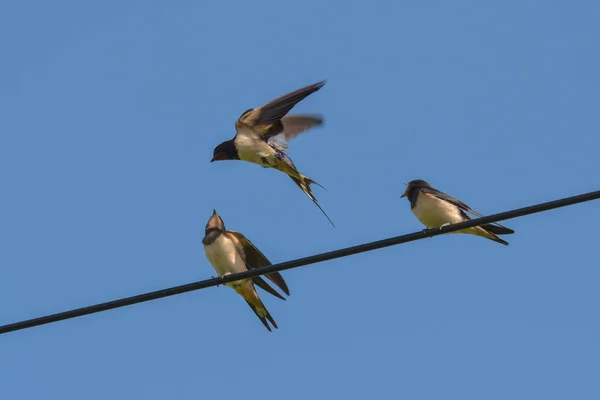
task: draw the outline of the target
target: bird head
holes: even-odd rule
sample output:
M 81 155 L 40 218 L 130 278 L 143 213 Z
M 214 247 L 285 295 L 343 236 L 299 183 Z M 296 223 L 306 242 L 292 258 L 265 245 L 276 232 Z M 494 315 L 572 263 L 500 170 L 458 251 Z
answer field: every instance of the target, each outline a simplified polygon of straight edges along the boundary
M 205 230 L 205 232 L 207 235 L 209 231 L 215 231 L 215 230 L 223 232 L 225 231 L 225 228 L 224 223 L 221 217 L 217 214 L 216 210 L 213 210 L 213 213 L 209 219 L 206 225 Z
M 223 160 L 230 160 L 239 159 L 238 153 L 233 141 L 234 140 L 229 140 L 220 144 L 216 147 L 213 152 L 213 156 L 211 162 Z
M 413 180 L 406 184 L 406 189 L 401 198 L 408 196 L 411 191 L 413 190 L 417 190 L 423 187 L 431 187 L 427 182 L 423 180 L 417 179 L 418 180 Z

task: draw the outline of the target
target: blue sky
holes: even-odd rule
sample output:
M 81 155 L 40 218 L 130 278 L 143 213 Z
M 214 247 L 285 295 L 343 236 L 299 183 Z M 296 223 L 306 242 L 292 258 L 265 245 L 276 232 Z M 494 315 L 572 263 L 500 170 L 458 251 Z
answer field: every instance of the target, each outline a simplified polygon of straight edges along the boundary
M 204 225 L 215 207 L 229 228 L 245 233 L 274 263 L 422 229 L 402 195 L 405 181 L 420 178 L 487 214 L 598 189 L 600 55 L 597 48 L 599 3 L 595 2 L 502 1 L 404 2 L 253 1 L 213 2 L 115 1 L 4 1 L 0 11 L 0 170 L 1 180 L 0 325 L 208 278 L 214 274 L 201 245 Z M 284 272 L 292 295 L 286 302 L 261 294 L 280 329 L 269 334 L 240 297 L 227 287 L 212 288 L 0 336 L 0 378 L 6 399 L 270 399 L 342 398 L 477 399 L 597 399 L 600 395 L 600 350 L 598 242 L 600 203 L 594 202 L 505 222 L 516 231 L 507 247 L 473 236 L 449 235 Z M 337 226 L 336 230 L 284 174 L 240 162 L 209 163 L 214 146 L 234 135 L 234 122 L 243 111 L 323 78 L 328 84 L 295 108 L 297 112 L 323 113 L 327 125 L 295 139 L 288 153 L 301 171 L 327 188 L 313 191 Z

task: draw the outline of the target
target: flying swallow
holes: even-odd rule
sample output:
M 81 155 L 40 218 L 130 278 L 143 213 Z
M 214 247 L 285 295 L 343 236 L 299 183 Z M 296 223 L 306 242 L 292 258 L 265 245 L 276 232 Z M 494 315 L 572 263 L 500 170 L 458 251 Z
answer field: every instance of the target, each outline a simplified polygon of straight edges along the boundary
M 234 138 L 218 145 L 214 150 L 211 162 L 223 160 L 241 160 L 257 164 L 267 168 L 274 168 L 287 174 L 302 191 L 308 196 L 327 218 L 332 225 L 334 224 L 319 204 L 312 192 L 310 185 L 314 184 L 323 187 L 315 181 L 300 173 L 288 155 L 283 152 L 289 148 L 288 142 L 299 134 L 312 128 L 323 124 L 323 118 L 318 115 L 286 115 L 295 105 L 324 86 L 326 82 L 322 81 L 305 87 L 280 97 L 260 107 L 245 111 L 236 122 L 236 134 Z
M 227 230 L 220 216 L 213 209 L 213 215 L 209 218 L 205 230 L 205 235 L 202 241 L 207 258 L 219 276 L 224 276 L 245 271 L 256 268 L 271 265 L 270 261 L 266 258 L 262 252 L 256 248 L 252 242 L 239 232 Z M 260 276 L 224 284 L 232 288 L 242 296 L 267 329 L 271 332 L 267 319 L 273 327 L 278 328 L 276 323 L 260 299 L 255 289 L 254 283 L 267 292 L 283 300 L 286 299 L 276 291 Z M 264 275 L 289 296 L 289 290 L 283 277 L 277 272 Z
M 407 197 L 410 202 L 412 212 L 423 224 L 429 228 L 437 228 L 451 224 L 457 223 L 472 219 L 466 212 L 482 217 L 482 215 L 478 213 L 462 202 L 444 193 L 433 188 L 425 180 L 413 180 L 407 184 L 407 188 L 401 197 Z M 471 234 L 483 237 L 505 245 L 510 244 L 496 235 L 513 234 L 514 230 L 505 227 L 499 224 L 486 224 L 481 226 L 465 229 L 453 233 L 460 233 Z

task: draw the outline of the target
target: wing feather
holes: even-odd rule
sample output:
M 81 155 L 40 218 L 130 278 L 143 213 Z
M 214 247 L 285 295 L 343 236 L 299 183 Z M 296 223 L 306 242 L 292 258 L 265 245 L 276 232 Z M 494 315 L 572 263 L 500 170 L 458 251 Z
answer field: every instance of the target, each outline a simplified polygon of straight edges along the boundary
M 420 189 L 422 192 L 431 194 L 441 199 L 449 202 L 457 206 L 462 210 L 464 215 L 468 219 L 472 219 L 464 211 L 468 212 L 479 217 L 483 217 L 483 215 L 477 212 L 470 207 L 466 204 L 459 200 L 449 195 L 431 187 L 421 187 Z M 510 229 L 505 227 L 498 223 L 494 224 L 505 229 L 505 230 L 500 229 L 501 232 L 506 232 L 515 233 Z M 492 227 L 495 225 L 491 225 Z M 507 234 L 509 233 L 502 233 Z
M 239 232 L 228 230 L 227 232 L 231 237 L 235 238 L 235 240 L 242 249 L 241 253 L 242 253 L 246 264 L 249 269 L 253 269 L 270 265 L 272 264 L 266 257 L 252 242 Z M 287 284 L 279 272 L 273 272 L 275 273 L 265 274 L 266 278 L 270 280 L 283 291 L 286 295 L 290 296 L 290 294 Z M 254 282 L 260 287 L 272 294 L 269 290 L 264 288 L 260 283 Z M 265 286 L 269 285 L 264 281 L 263 281 Z
M 261 135 L 273 135 L 281 133 L 283 130 L 282 118 L 299 102 L 320 89 L 325 85 L 325 80 L 297 90 L 280 97 L 260 107 L 249 110 L 242 114 L 238 120 L 236 126 L 240 124 L 251 127 Z
M 263 138 L 267 139 L 267 143 L 273 147 L 281 151 L 286 151 L 289 147 L 288 141 L 294 138 L 298 135 L 317 126 L 322 126 L 324 119 L 319 115 L 292 115 L 282 117 L 283 131 L 275 135 L 264 134 Z

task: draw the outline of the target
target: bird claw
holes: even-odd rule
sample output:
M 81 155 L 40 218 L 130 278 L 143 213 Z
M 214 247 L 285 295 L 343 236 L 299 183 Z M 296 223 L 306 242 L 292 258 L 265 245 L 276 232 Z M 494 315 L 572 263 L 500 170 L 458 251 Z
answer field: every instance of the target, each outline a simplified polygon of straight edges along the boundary
M 227 272 L 222 275 L 219 277 L 222 278 L 232 274 L 231 272 Z M 212 276 L 211 277 L 211 278 L 215 279 L 218 277 Z M 220 285 L 218 284 L 215 286 L 219 287 Z
M 438 229 L 441 230 L 445 227 L 451 225 L 450 223 L 446 223 L 442 224 Z
M 231 272 L 227 272 L 225 273 L 220 277 L 223 278 L 229 275 L 233 275 L 232 274 Z M 223 284 L 226 285 L 228 284 Z

